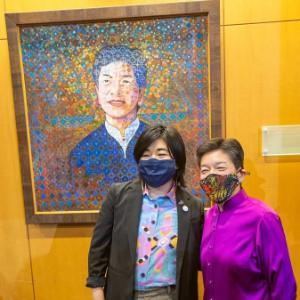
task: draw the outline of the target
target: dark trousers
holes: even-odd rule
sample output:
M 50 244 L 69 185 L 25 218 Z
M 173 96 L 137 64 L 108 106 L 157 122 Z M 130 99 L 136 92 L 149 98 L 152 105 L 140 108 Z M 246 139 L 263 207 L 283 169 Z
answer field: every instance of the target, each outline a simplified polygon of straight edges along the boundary
M 135 291 L 134 298 L 136 300 L 147 300 L 145 299 L 152 300 L 173 300 L 175 295 L 175 286 L 168 286 L 166 287 L 150 288 L 150 289 L 143 291 Z

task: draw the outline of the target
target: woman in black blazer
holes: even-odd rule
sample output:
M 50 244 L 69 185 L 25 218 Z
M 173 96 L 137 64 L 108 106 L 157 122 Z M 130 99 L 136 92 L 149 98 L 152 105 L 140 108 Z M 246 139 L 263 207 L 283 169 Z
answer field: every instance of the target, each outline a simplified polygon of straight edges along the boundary
M 163 299 L 196 300 L 198 296 L 197 274 L 199 263 L 199 247 L 201 239 L 204 216 L 202 202 L 186 191 L 183 176 L 185 171 L 186 159 L 184 143 L 178 131 L 174 128 L 158 125 L 146 129 L 137 141 L 134 152 L 135 159 L 138 165 L 140 178 L 129 182 L 113 184 L 101 208 L 92 239 L 89 254 L 89 275 L 87 279 L 87 286 L 93 288 L 93 300 L 121 300 L 142 299 L 146 297 L 150 299 Z M 150 216 L 153 220 L 146 226 Z M 147 255 L 141 256 L 146 251 Z

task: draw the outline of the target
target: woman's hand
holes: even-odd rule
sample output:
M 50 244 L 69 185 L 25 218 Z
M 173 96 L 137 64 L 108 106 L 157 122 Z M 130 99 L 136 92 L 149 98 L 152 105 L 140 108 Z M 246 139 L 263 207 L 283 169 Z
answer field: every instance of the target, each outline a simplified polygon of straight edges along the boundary
M 93 288 L 92 291 L 92 299 L 95 300 L 105 300 L 104 293 L 104 292 L 103 288 L 99 288 L 101 287 L 97 288 Z

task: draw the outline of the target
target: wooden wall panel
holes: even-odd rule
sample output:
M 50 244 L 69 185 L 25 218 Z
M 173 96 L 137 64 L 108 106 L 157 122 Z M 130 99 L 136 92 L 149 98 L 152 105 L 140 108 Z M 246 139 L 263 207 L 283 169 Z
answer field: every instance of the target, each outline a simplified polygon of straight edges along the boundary
M 87 257 L 93 226 L 79 226 L 33 225 L 29 225 L 30 242 L 32 262 L 32 271 L 34 280 L 35 296 L 37 300 L 47 300 L 70 299 L 75 300 L 90 299 L 91 290 L 85 287 L 87 272 Z
M 300 208 L 299 196 L 297 187 L 300 169 L 300 157 L 270 158 L 264 158 L 261 154 L 261 125 L 277 125 L 300 124 L 300 107 L 299 103 L 300 87 L 300 60 L 299 56 L 300 48 L 300 22 L 283 22 L 229 26 L 225 26 L 225 56 L 224 60 L 225 74 L 226 131 L 227 137 L 236 137 L 241 141 L 246 152 L 246 168 L 252 173 L 245 181 L 245 186 L 249 193 L 260 198 L 276 210 L 281 217 L 285 230 L 296 276 L 300 280 L 300 265 L 298 255 L 300 251 L 300 223 L 298 215 Z
M 5 39 L 6 39 L 5 20 L 4 17 L 5 6 L 4 5 L 4 0 L 0 0 L 0 40 Z
M 18 12 L 41 11 L 55 10 L 76 9 L 88 8 L 103 7 L 107 7 L 127 5 L 144 5 L 151 4 L 168 3 L 185 2 L 181 0 L 159 0 L 155 1 L 151 0 L 103 0 L 99 1 L 95 0 L 66 0 L 62 1 L 60 0 L 44 1 L 22 0 L 3 0 L 7 2 L 6 7 L 6 12 Z M 188 2 L 198 1 L 196 0 L 189 0 Z
M 300 19 L 300 0 L 267 0 L 263 1 L 259 0 L 224 0 L 224 24 L 228 25 L 231 24 L 254 23 L 257 22 L 267 22 L 274 21 L 293 20 Z
M 1 68 L 0 77 L 0 137 L 1 142 L 0 153 L 0 203 L 0 242 L 1 246 L 0 257 L 0 299 L 10 300 L 13 299 L 24 299 L 29 300 L 34 298 L 30 262 L 29 243 L 25 221 L 23 199 L 22 193 L 16 131 L 15 120 L 12 96 L 12 89 L 8 56 L 7 42 L 4 40 L 0 40 L 0 64 Z

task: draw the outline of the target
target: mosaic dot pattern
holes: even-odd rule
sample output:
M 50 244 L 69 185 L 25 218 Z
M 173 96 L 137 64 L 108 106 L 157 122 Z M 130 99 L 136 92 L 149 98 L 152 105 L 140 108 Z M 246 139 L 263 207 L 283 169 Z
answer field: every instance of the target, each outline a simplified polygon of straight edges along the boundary
M 171 124 L 177 128 L 184 138 L 187 147 L 188 161 L 186 180 L 194 194 L 200 194 L 198 171 L 194 155 L 197 144 L 209 136 L 208 65 L 208 21 L 206 16 L 187 17 L 81 24 L 24 27 L 20 29 L 20 36 L 27 102 L 36 207 L 38 212 L 85 211 L 99 209 L 110 185 L 116 181 L 126 181 L 138 175 L 135 163 L 117 159 L 117 149 L 113 144 L 103 140 L 93 144 L 89 154 L 94 163 L 95 172 L 79 169 L 72 173 L 71 169 L 75 162 L 71 155 L 77 144 L 91 133 L 101 128 L 105 116 L 98 103 L 93 75 L 93 68 L 97 53 L 101 48 L 116 45 L 137 49 L 142 53 L 142 58 L 138 58 L 134 69 L 138 84 L 146 87 L 145 100 L 139 111 L 139 119 L 144 124 Z M 130 157 L 133 148 L 128 147 L 128 157 Z M 108 54 L 104 59 L 110 61 Z M 102 159 L 98 160 L 100 151 Z

